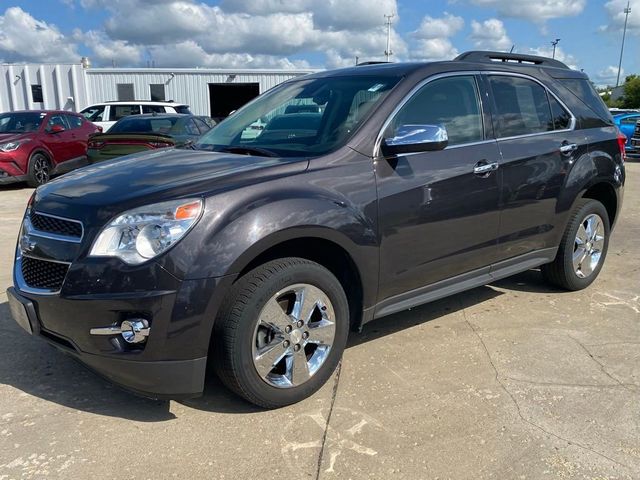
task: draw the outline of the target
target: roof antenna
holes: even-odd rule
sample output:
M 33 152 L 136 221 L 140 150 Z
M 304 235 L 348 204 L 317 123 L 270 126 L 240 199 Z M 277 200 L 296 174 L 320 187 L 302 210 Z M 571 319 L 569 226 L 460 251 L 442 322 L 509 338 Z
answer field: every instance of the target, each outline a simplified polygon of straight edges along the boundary
M 515 49 L 515 44 L 513 44 L 509 52 L 509 53 L 513 53 L 514 47 Z

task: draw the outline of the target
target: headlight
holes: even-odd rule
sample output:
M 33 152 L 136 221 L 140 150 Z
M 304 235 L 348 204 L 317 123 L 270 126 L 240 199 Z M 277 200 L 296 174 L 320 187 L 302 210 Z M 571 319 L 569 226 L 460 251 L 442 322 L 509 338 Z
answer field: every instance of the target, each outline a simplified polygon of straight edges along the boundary
M 21 144 L 21 142 L 17 141 L 12 141 L 14 142 L 9 142 L 0 144 L 0 151 L 6 152 L 15 151 Z
M 126 212 L 117 217 L 103 228 L 92 247 L 90 255 L 95 257 L 99 256 L 118 257 L 128 264 L 135 265 L 142 263 L 163 253 L 175 244 L 190 230 L 200 217 L 202 211 L 203 203 L 201 199 L 190 199 L 158 203 L 134 209 Z

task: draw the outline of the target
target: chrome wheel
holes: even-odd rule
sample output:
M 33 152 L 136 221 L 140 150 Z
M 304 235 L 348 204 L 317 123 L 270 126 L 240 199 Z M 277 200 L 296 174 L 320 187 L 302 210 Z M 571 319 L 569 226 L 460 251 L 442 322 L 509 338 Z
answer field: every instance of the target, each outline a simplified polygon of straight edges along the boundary
M 573 266 L 575 274 L 580 278 L 588 278 L 594 271 L 600 262 L 605 242 L 605 230 L 603 221 L 599 214 L 590 214 L 581 222 L 576 235 L 573 254 Z
M 37 184 L 41 185 L 47 183 L 50 177 L 50 169 L 49 164 L 46 158 L 42 155 L 38 154 L 33 159 L 33 176 Z
M 270 385 L 281 388 L 289 388 L 299 386 L 311 378 L 325 362 L 333 345 L 335 336 L 335 316 L 334 309 L 327 295 L 321 289 L 309 284 L 295 284 L 281 290 L 268 300 L 260 312 L 252 343 L 252 355 L 254 367 L 261 378 Z

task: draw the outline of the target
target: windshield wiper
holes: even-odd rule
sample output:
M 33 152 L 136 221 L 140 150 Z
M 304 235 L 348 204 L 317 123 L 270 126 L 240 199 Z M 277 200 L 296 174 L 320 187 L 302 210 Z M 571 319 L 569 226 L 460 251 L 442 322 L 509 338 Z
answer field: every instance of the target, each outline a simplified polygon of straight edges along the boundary
M 269 157 L 277 157 L 277 154 L 269 150 L 257 147 L 241 146 L 228 146 L 219 150 L 222 152 L 250 155 Z

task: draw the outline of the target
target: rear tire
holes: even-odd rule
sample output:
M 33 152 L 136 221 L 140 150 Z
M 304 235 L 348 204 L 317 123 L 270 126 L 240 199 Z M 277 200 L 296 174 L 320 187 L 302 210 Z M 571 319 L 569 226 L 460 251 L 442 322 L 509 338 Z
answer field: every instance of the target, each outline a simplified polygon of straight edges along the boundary
M 580 200 L 571 216 L 560 244 L 555 260 L 551 263 L 541 266 L 542 274 L 546 281 L 553 285 L 567 290 L 576 291 L 588 287 L 597 277 L 604 263 L 608 247 L 610 229 L 608 213 L 603 204 L 596 200 L 586 198 Z
M 349 328 L 349 306 L 344 290 L 334 275 L 324 267 L 306 259 L 291 257 L 271 261 L 248 272 L 235 283 L 222 306 L 214 327 L 213 339 L 214 367 L 221 381 L 230 389 L 250 402 L 265 408 L 277 408 L 303 400 L 317 391 L 330 377 L 339 363 L 346 344 Z
M 29 187 L 35 188 L 46 183 L 50 180 L 51 170 L 51 164 L 48 158 L 42 153 L 36 152 L 31 155 L 29 162 L 27 179 L 27 183 Z

